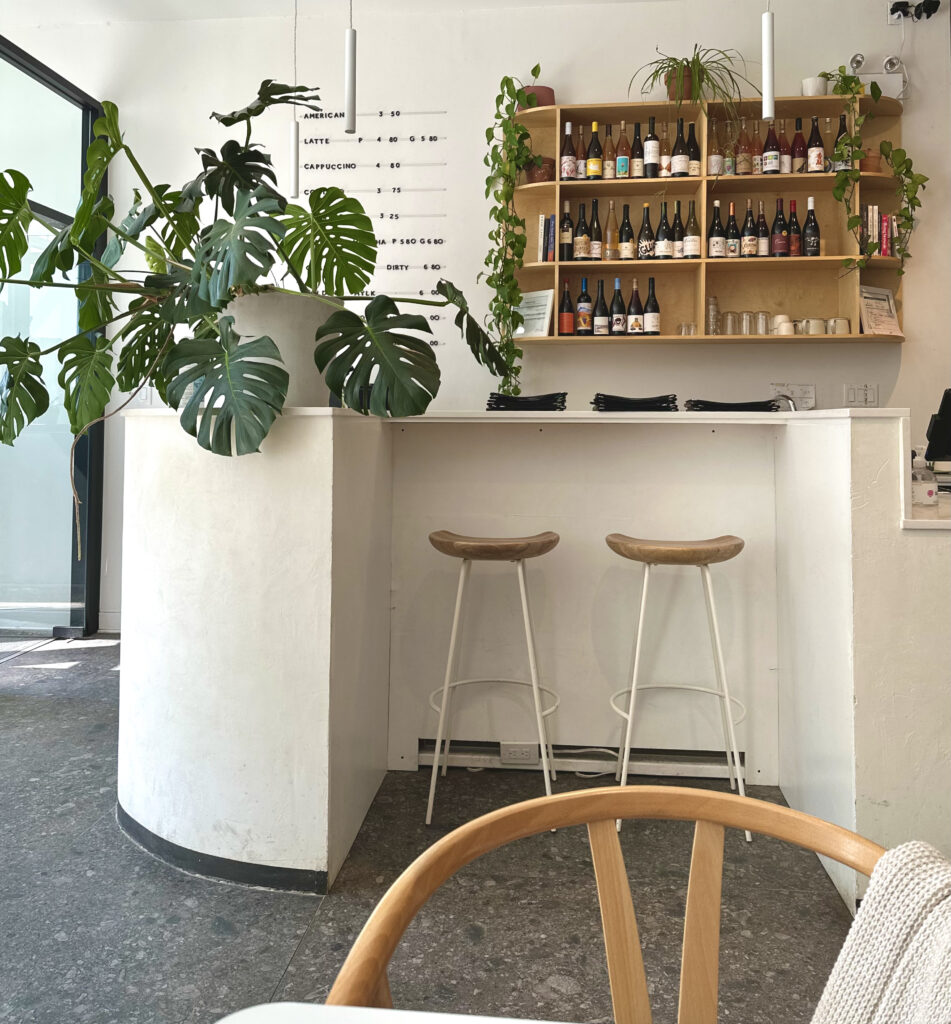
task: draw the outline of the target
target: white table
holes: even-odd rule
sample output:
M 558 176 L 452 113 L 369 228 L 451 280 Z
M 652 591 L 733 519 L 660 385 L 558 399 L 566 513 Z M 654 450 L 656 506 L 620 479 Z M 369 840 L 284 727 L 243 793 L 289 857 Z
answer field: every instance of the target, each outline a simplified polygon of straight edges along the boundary
M 218 1024 L 352 1024 L 378 1021 L 382 1024 L 446 1024 L 486 1024 L 515 1019 L 393 1009 L 378 1009 L 299 1003 L 270 1003 L 244 1009 L 221 1019 Z M 520 1019 L 520 1024 L 541 1024 L 537 1022 Z

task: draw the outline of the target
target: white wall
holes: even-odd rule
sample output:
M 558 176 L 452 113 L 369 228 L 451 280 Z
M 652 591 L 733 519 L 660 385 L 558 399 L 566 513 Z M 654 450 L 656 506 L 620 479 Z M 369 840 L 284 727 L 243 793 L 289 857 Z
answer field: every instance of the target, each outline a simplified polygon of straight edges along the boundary
M 646 0 L 638 3 L 508 7 L 436 3 L 417 0 L 390 5 L 374 0 L 355 3 L 355 25 L 360 33 L 359 96 L 371 106 L 438 97 L 453 114 L 452 155 L 449 168 L 452 277 L 480 304 L 487 293 L 473 284 L 481 267 L 487 224 L 482 196 L 484 133 L 500 75 L 525 73 L 537 60 L 562 103 L 624 98 L 632 70 L 653 56 L 655 44 L 668 52 L 688 51 L 695 39 L 712 46 L 737 47 L 752 59 L 758 57 L 761 0 Z M 915 436 L 922 432 L 949 377 L 949 254 L 942 226 L 951 218 L 947 169 L 951 155 L 951 71 L 947 10 L 929 22 L 908 28 L 903 54 L 912 78 L 902 137 L 917 166 L 932 178 L 924 198 L 927 226 L 915 236 L 911 269 L 905 281 L 905 345 L 689 347 L 593 350 L 562 347 L 544 354 L 528 352 L 524 377 L 528 388 L 566 387 L 577 409 L 595 389 L 645 393 L 673 390 L 728 399 L 762 394 L 771 379 L 816 383 L 819 406 L 839 406 L 843 381 L 877 382 L 882 405 L 910 406 Z M 16 42 L 96 96 L 118 101 L 128 139 L 159 180 L 182 182 L 195 173 L 193 146 L 219 143 L 228 134 L 207 120 L 208 112 L 245 104 L 263 77 L 288 77 L 292 66 L 289 18 L 66 24 L 61 17 L 38 26 L 42 8 L 16 11 L 17 24 L 0 26 Z M 900 29 L 886 27 L 880 0 L 781 0 L 777 5 L 777 93 L 798 93 L 800 78 L 842 63 L 860 49 L 872 68 L 899 46 Z M 314 0 L 300 4 L 299 78 L 320 86 L 328 109 L 341 106 L 343 4 Z M 118 625 L 121 528 L 121 424 L 108 423 L 103 565 L 103 623 Z M 449 335 L 439 352 L 444 381 L 437 408 L 481 408 L 492 380 Z M 259 137 L 282 167 L 287 122 L 279 114 L 263 122 Z M 126 170 L 115 169 L 112 190 L 122 197 L 133 183 Z

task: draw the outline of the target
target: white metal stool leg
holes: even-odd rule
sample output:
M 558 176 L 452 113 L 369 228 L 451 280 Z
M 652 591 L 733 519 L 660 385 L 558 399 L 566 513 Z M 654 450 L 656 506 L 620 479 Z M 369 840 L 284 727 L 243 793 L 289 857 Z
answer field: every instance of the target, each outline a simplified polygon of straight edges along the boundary
M 709 566 L 701 564 L 700 569 L 706 603 L 718 685 L 720 692 L 721 711 L 724 719 L 725 730 L 724 741 L 728 745 L 727 754 L 728 762 L 732 760 L 740 796 L 745 796 L 745 786 L 733 721 L 730 696 L 716 613 Z M 752 841 L 751 833 L 746 830 L 746 838 L 748 842 Z
M 455 673 L 457 642 L 462 609 L 471 563 L 470 559 L 463 559 L 461 564 L 447 660 L 446 671 L 440 707 L 426 816 L 425 821 L 427 825 L 431 823 L 439 766 L 444 731 L 448 734 L 447 714 L 450 702 L 450 683 Z M 448 765 L 448 740 L 446 746 L 446 762 Z
M 629 768 L 630 754 L 637 689 L 637 683 L 642 644 L 646 605 L 651 569 L 651 565 L 645 562 L 642 592 L 638 616 L 636 636 L 635 640 L 630 694 L 626 728 L 624 734 L 624 740 L 622 749 L 619 753 L 620 771 L 619 781 L 622 786 L 626 784 Z
M 534 704 L 546 794 L 551 796 L 551 780 L 553 773 L 550 762 L 545 723 L 543 719 L 534 638 L 525 573 L 524 559 L 515 562 L 518 576 L 525 629 Z

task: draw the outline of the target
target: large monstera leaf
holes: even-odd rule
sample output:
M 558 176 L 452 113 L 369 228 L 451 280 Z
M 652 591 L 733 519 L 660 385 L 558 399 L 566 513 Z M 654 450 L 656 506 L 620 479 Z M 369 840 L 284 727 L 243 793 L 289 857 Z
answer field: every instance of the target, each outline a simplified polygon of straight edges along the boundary
M 29 181 L 20 171 L 10 169 L 0 173 L 0 277 L 6 278 L 16 276 L 22 265 L 22 260 L 28 249 L 28 231 L 32 216 L 27 197 L 32 188 Z
M 112 341 L 102 336 L 80 335 L 63 344 L 57 353 L 62 365 L 58 380 L 65 393 L 64 400 L 73 433 L 78 433 L 94 421 L 103 416 L 115 381 L 112 371 Z
M 449 281 L 442 279 L 437 284 L 436 291 L 458 309 L 454 322 L 478 362 L 485 366 L 493 373 L 500 376 L 507 372 L 507 363 L 496 345 L 481 325 L 472 317 L 464 294 Z
M 218 319 L 218 334 L 187 339 L 176 344 L 165 361 L 163 371 L 168 380 L 167 397 L 172 406 L 178 410 L 189 384 L 198 385 L 180 413 L 181 426 L 204 448 L 220 455 L 245 454 L 258 451 L 286 400 L 289 377 L 281 362 L 280 353 L 271 338 L 263 336 L 244 343 L 234 330 L 232 316 L 223 316 Z
M 35 261 L 31 275 L 30 280 L 37 283 L 52 282 L 56 269 L 64 274 L 73 268 L 75 260 L 75 251 L 70 238 L 71 225 L 67 225 L 56 233 L 46 248 Z
M 280 205 L 265 189 L 259 188 L 250 193 L 239 192 L 235 202 L 234 220 L 219 219 L 202 231 L 192 271 L 193 280 L 198 284 L 198 295 L 217 308 L 223 308 L 230 300 L 234 289 L 253 286 L 261 276 L 269 271 L 274 262 L 275 239 L 284 235 L 284 226 L 270 215 L 280 212 Z
M 29 340 L 18 337 L 4 337 L 0 342 L 0 443 L 11 445 L 27 424 L 45 413 L 49 406 L 49 396 L 42 379 L 42 369 L 39 346 Z
M 116 336 L 116 341 L 120 346 L 118 357 L 116 379 L 120 390 L 127 393 L 133 391 L 147 379 L 156 387 L 163 401 L 166 400 L 167 383 L 161 368 L 163 360 L 173 341 L 174 325 L 167 321 L 154 301 L 148 298 L 141 298 L 133 301 L 130 305 L 133 315 Z
M 300 106 L 318 112 L 322 109 L 315 103 L 320 99 L 316 89 L 304 86 L 282 84 L 269 79 L 262 81 L 257 96 L 247 107 L 226 114 L 212 113 L 211 117 L 227 127 L 243 122 L 250 122 L 251 118 L 259 115 L 271 106 L 280 105 Z
M 309 198 L 309 211 L 297 205 L 288 205 L 284 222 L 287 228 L 284 247 L 290 263 L 312 291 L 321 288 L 329 294 L 359 293 L 368 283 L 376 265 L 377 244 L 371 222 L 360 202 L 335 187 L 313 189 Z
M 276 177 L 270 156 L 256 145 L 243 146 L 235 140 L 227 140 L 222 147 L 220 156 L 209 148 L 198 149 L 204 170 L 201 180 L 204 190 L 209 197 L 218 199 L 227 213 L 233 216 L 236 194 L 240 191 L 250 192 L 260 186 L 276 185 Z M 285 201 L 275 192 L 275 197 L 280 201 L 282 209 Z
M 78 323 L 81 331 L 93 331 L 106 324 L 115 315 L 117 308 L 113 293 L 108 286 L 112 283 L 107 274 L 98 266 L 92 265 L 89 269 L 89 276 L 77 286 L 76 295 L 79 303 L 78 316 Z
M 122 138 L 118 123 L 118 111 L 115 104 L 107 101 L 103 105 L 104 114 L 94 122 L 94 138 L 86 152 L 86 169 L 83 180 L 82 198 L 76 212 L 70 233 L 70 239 L 77 244 L 88 229 L 95 210 L 100 198 L 99 192 L 111 161 L 123 148 Z
M 425 341 L 400 331 L 407 330 L 431 333 L 428 322 L 420 315 L 401 314 L 391 297 L 380 295 L 371 300 L 365 311 L 365 321 L 347 309 L 336 311 L 316 333 L 315 361 L 331 392 L 339 396 L 345 405 L 360 412 L 383 416 L 409 416 L 423 413 L 437 392 L 440 384 L 440 372 L 431 346 Z

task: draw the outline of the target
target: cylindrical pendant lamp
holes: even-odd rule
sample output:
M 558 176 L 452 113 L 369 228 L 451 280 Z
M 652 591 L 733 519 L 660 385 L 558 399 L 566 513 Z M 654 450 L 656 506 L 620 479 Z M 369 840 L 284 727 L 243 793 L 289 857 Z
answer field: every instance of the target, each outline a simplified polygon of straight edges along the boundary
M 352 26 L 345 31 L 345 133 L 354 134 L 356 130 L 356 32 Z
M 767 11 L 762 14 L 762 118 L 769 121 L 775 117 L 774 51 L 774 16 L 767 4 Z

